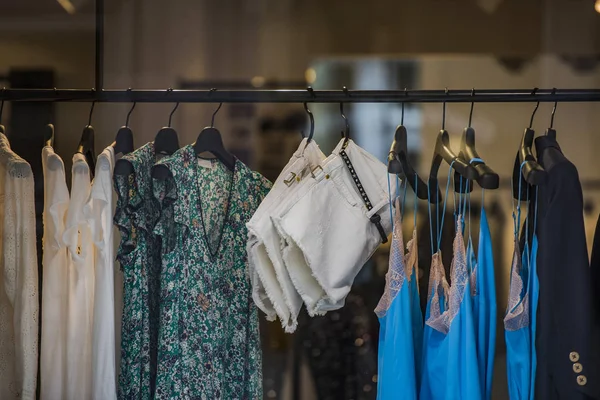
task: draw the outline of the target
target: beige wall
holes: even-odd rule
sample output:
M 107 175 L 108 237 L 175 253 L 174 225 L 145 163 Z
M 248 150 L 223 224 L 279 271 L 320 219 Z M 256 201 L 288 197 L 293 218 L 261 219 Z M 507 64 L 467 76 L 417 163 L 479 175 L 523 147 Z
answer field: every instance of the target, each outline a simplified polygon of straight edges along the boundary
M 10 68 L 51 68 L 55 70 L 56 87 L 81 88 L 91 87 L 93 80 L 93 49 L 89 48 L 93 41 L 93 36 L 88 32 L 61 32 L 55 33 L 45 32 L 41 34 L 5 34 L 0 37 L 0 68 L 0 74 L 7 74 Z M 87 121 L 89 105 L 71 103 L 73 104 L 62 104 L 56 108 L 55 122 L 57 141 L 57 151 L 64 155 L 69 154 L 64 158 L 68 165 L 75 149 L 83 128 Z M 8 102 L 3 118 L 8 118 Z
M 387 57 L 417 58 L 422 61 L 420 88 L 462 88 L 599 87 L 600 67 L 580 75 L 553 53 L 590 54 L 598 51 L 600 15 L 593 12 L 591 3 L 560 0 L 531 1 L 503 0 L 493 14 L 486 13 L 476 2 L 445 2 L 436 0 L 359 2 L 307 0 L 303 1 L 183 0 L 128 0 L 111 6 L 106 17 L 105 52 L 105 87 L 167 89 L 181 79 L 248 79 L 257 75 L 279 80 L 303 80 L 305 69 L 317 58 L 337 56 L 371 56 L 384 53 Z M 45 19 L 39 17 L 12 19 L 5 15 L 0 20 L 0 72 L 6 72 L 9 67 L 48 66 L 56 69 L 58 87 L 89 87 L 93 85 L 93 18 L 86 14 L 69 19 L 65 16 Z M 477 104 L 474 115 L 479 151 L 502 175 L 507 176 L 512 166 L 512 156 L 532 109 L 532 104 Z M 559 104 L 556 124 L 564 151 L 576 162 L 583 178 L 597 177 L 600 141 L 595 131 L 598 121 L 598 104 Z M 87 104 L 60 104 L 56 122 L 61 154 L 68 160 L 78 140 L 89 109 Z M 165 123 L 174 104 L 142 104 L 137 106 L 131 121 L 137 144 L 148 142 Z M 206 124 L 216 104 L 184 104 L 173 117 L 182 143 L 190 143 Z M 125 119 L 129 104 L 98 104 L 94 116 L 98 149 L 108 145 Z M 423 147 L 428 150 L 440 125 L 441 105 L 423 105 Z M 468 105 L 448 105 L 448 126 L 453 138 L 458 138 L 467 119 Z M 490 54 L 531 56 L 531 60 L 519 72 L 508 72 Z M 535 126 L 542 133 L 548 123 L 551 105 L 541 105 Z M 260 105 L 261 113 L 277 114 L 297 105 Z M 227 135 L 227 119 L 220 115 L 221 130 Z

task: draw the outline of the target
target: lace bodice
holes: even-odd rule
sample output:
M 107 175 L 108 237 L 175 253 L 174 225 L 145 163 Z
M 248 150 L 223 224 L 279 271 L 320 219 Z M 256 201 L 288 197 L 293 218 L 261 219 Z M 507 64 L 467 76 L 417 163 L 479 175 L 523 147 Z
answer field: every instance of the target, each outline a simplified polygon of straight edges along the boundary
M 413 232 L 413 236 L 407 245 L 408 253 L 404 255 L 404 244 L 401 221 L 402 217 L 398 198 L 395 204 L 394 224 L 392 238 L 392 242 L 390 246 L 390 251 L 389 268 L 386 277 L 386 283 L 383 295 L 375 309 L 376 314 L 380 319 L 384 316 L 399 292 L 406 279 L 411 279 L 413 269 L 417 267 L 416 231 Z
M 504 320 L 505 329 L 509 331 L 515 331 L 527 326 L 529 326 L 529 294 L 524 279 L 527 274 L 527 265 L 523 265 L 523 259 L 518 242 L 515 238 L 515 244 L 512 261 L 510 279 L 510 288 L 506 314 Z M 529 258 L 525 256 L 525 261 Z
M 456 219 L 456 233 L 453 244 L 453 251 L 454 255 L 451 266 L 450 272 L 452 285 L 450 286 L 446 279 L 444 267 L 441 260 L 441 254 L 439 251 L 433 255 L 432 260 L 431 273 L 429 285 L 429 295 L 433 295 L 431 301 L 430 314 L 429 318 L 426 322 L 427 325 L 443 333 L 448 333 L 452 322 L 459 311 L 470 277 L 467 267 L 465 246 L 463 237 L 462 216 L 458 215 Z

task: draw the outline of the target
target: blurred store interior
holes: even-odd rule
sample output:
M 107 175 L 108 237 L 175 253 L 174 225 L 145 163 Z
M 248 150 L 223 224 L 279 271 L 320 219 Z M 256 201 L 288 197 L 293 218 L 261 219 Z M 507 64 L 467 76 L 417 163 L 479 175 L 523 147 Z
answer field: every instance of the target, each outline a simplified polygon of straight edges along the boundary
M 306 88 L 307 84 L 317 89 L 383 89 L 590 88 L 600 87 L 600 3 L 592 0 L 479 0 L 457 1 L 425 0 L 383 0 L 368 2 L 353 0 L 219 0 L 107 0 L 105 22 L 105 88 L 160 89 L 251 89 Z M 373 310 L 381 295 L 388 258 L 384 246 L 362 270 L 343 309 L 313 319 L 304 314 L 295 335 L 284 334 L 278 322 L 261 321 L 263 343 L 265 399 L 299 400 L 304 399 L 374 399 L 376 395 L 378 322 Z M 0 1 L 0 88 L 91 88 L 94 81 L 94 4 L 93 0 Z M 309 125 L 302 104 L 224 104 L 215 121 L 228 147 L 241 160 L 270 179 L 275 179 Z M 56 125 L 55 147 L 70 169 L 70 159 L 89 116 L 89 103 L 6 103 L 2 117 L 16 151 L 30 153 L 33 170 L 40 169 L 41 127 L 50 122 Z M 593 103 L 558 104 L 554 125 L 564 152 L 577 166 L 583 185 L 589 247 L 600 208 L 599 147 L 600 105 Z M 510 178 L 519 141 L 533 111 L 534 103 L 475 104 L 472 125 L 476 129 L 478 151 L 502 178 Z M 355 142 L 384 161 L 401 114 L 401 104 L 347 104 L 346 109 Z M 485 200 L 495 247 L 506 250 L 495 254 L 499 328 L 506 303 L 512 241 L 511 202 L 507 184 L 486 193 Z M 410 104 L 405 107 L 405 124 L 409 133 L 408 147 L 420 172 L 427 175 L 433 143 L 441 124 L 442 104 Z M 152 140 L 159 129 L 165 126 L 174 104 L 138 104 L 130 119 L 136 146 Z M 172 119 L 181 143 L 192 143 L 219 104 L 181 104 Z M 96 130 L 96 150 L 111 144 L 117 131 L 124 123 L 130 104 L 96 104 L 92 122 Z M 314 104 L 315 138 L 325 153 L 334 147 L 344 126 L 338 105 Z M 469 103 L 447 105 L 446 129 L 457 139 L 468 124 Z M 494 399 L 507 399 L 503 358 L 503 336 L 499 331 Z M 549 126 L 552 103 L 541 104 L 533 126 L 539 135 Z M 421 275 L 427 277 L 429 242 L 422 240 Z M 422 203 L 417 224 L 427 238 L 426 207 Z M 477 188 L 472 207 L 482 206 Z

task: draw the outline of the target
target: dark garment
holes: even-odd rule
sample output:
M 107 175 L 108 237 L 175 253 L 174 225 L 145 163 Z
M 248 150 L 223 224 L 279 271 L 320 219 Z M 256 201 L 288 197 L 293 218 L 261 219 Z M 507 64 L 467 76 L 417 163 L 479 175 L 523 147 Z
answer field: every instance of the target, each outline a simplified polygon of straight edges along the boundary
M 540 290 L 537 320 L 536 348 L 537 352 L 536 399 L 555 400 L 600 399 L 599 352 L 600 332 L 593 308 L 591 277 L 586 244 L 583 214 L 583 197 L 577 169 L 563 154 L 555 138 L 543 136 L 535 139 L 538 161 L 548 174 L 546 183 L 538 187 L 538 195 L 533 188 L 532 198 L 537 197 L 537 233 L 539 244 L 537 259 L 537 268 Z M 530 203 L 530 216 L 534 215 L 535 200 Z M 528 218 L 528 223 L 533 223 L 533 218 Z
M 314 381 L 317 394 L 316 399 L 323 400 L 375 400 L 377 396 L 377 323 L 373 305 L 368 305 L 366 299 L 372 296 L 363 287 L 355 285 L 345 301 L 345 306 L 341 309 L 329 312 L 325 315 L 309 318 L 307 313 L 302 313 L 300 318 L 298 332 Z
M 595 308 L 595 313 L 597 320 L 600 320 L 600 216 L 596 226 L 593 242 L 590 267 L 591 271 L 593 292 L 593 300 Z

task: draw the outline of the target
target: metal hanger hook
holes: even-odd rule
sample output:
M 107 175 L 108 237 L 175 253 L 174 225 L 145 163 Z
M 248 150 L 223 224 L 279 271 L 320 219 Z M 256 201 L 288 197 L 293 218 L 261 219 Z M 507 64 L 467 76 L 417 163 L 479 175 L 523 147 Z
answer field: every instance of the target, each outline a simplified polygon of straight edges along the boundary
M 349 139 L 350 135 L 350 128 L 348 118 L 345 116 L 343 107 L 345 103 L 341 102 L 340 105 L 340 111 L 341 115 L 345 122 L 345 130 L 344 135 L 343 137 L 347 140 Z M 343 86 L 342 91 L 349 97 L 351 96 L 350 95 L 346 86 Z
M 551 130 L 553 127 L 554 119 L 558 101 L 555 101 L 551 115 L 550 128 Z M 557 88 L 553 88 L 552 93 L 550 94 L 555 95 L 556 93 Z
M 3 112 L 4 105 L 5 101 L 5 97 L 4 97 L 6 89 L 7 88 L 3 87 L 2 92 L 2 101 L 0 105 L 0 123 L 1 123 Z
M 472 101 L 471 104 L 469 116 L 468 125 L 469 129 L 471 127 L 473 111 L 474 107 L 474 101 Z M 473 88 L 471 92 L 471 96 L 474 97 L 475 93 L 475 89 Z
M 180 103 L 178 101 L 175 106 L 171 112 L 169 116 L 168 123 L 168 127 L 171 127 L 172 117 L 175 112 L 179 106 Z
M 344 104 L 342 101 L 340 104 L 340 111 L 341 115 L 344 120 L 345 124 L 345 129 L 344 136 L 347 140 L 349 137 L 350 129 L 348 120 L 344 113 Z
M 309 135 L 308 140 L 311 140 L 313 136 L 314 132 L 314 127 L 315 123 L 314 122 L 314 118 L 313 114 L 309 109 L 306 102 L 303 103 L 304 107 L 304 108 L 308 115 L 310 120 L 310 131 Z
M 444 100 L 443 103 L 443 111 L 442 126 L 442 130 L 445 130 L 446 112 L 446 100 Z M 446 97 L 449 93 L 448 88 L 446 86 L 445 91 Z
M 221 102 L 218 107 L 214 112 L 212 115 L 211 122 L 211 127 L 214 127 L 214 122 L 216 115 L 222 107 L 223 103 Z
M 404 117 L 405 105 L 405 101 L 402 101 L 401 106 L 401 125 L 404 125 Z M 408 96 L 407 88 L 405 86 L 404 91 L 405 97 L 409 97 Z
M 125 126 L 128 127 L 129 127 L 129 120 L 132 113 L 136 106 L 137 102 L 134 102 L 133 105 L 129 111 L 127 115 L 126 120 Z
M 308 137 L 307 140 L 305 148 L 312 139 L 314 134 L 314 128 L 315 126 L 313 113 L 308 109 L 307 102 L 303 102 L 304 108 L 308 115 L 310 120 L 310 132 Z M 312 87 L 311 86 L 307 86 L 307 90 L 310 96 L 314 99 L 315 97 L 314 91 Z
M 533 128 L 532 127 L 534 118 L 540 104 L 540 102 L 538 101 L 535 107 L 530 120 L 529 129 Z M 534 88 L 531 94 L 534 97 L 538 89 L 537 87 L 535 88 Z
M 223 103 L 221 102 L 218 107 L 213 113 L 211 119 L 211 128 L 215 127 L 214 126 L 214 123 L 215 117 L 218 112 L 222 106 Z M 209 96 L 213 93 L 217 91 L 217 88 L 211 88 L 209 91 Z
M 88 122 L 87 126 L 91 126 L 92 117 L 94 109 L 96 102 L 96 100 L 95 99 L 92 103 L 92 105 L 89 114 Z
M 53 114 L 53 108 L 51 107 L 48 108 L 47 118 L 48 124 L 52 124 L 54 115 Z M 55 98 L 58 98 L 58 91 L 56 87 L 53 88 Z M 0 106 L 0 120 L 1 118 L 3 104 L 1 108 Z M 57 100 L 55 99 L 54 99 L 50 101 L 53 103 Z

